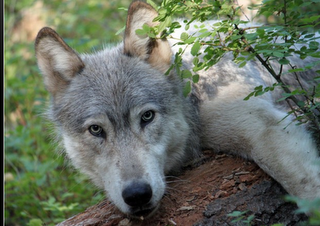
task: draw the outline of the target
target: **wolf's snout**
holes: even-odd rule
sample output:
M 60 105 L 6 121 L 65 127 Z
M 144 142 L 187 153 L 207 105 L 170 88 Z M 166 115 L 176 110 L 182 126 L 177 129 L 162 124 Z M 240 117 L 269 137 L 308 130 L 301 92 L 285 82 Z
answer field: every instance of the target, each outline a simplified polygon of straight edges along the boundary
M 126 204 L 133 207 L 140 207 L 147 204 L 151 200 L 152 196 L 152 190 L 150 185 L 144 182 L 133 182 L 122 191 L 122 196 Z

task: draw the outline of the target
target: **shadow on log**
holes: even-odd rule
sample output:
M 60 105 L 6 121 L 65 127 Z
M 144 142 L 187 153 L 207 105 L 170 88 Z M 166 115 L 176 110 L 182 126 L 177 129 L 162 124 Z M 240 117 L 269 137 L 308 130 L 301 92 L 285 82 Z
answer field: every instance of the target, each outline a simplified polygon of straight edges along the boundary
M 57 225 L 62 226 L 86 225 L 95 226 L 109 226 L 113 225 L 126 226 L 164 226 L 171 225 L 186 226 L 193 225 L 197 226 L 228 225 L 246 225 L 242 222 L 231 222 L 235 219 L 227 216 L 234 211 L 246 211 L 243 218 L 246 219 L 251 215 L 255 215 L 250 225 L 268 225 L 276 223 L 282 223 L 285 225 L 295 225 L 305 220 L 307 216 L 295 214 L 296 205 L 284 202 L 283 197 L 286 193 L 278 184 L 267 175 L 254 163 L 232 156 L 212 154 L 211 152 L 204 152 L 203 157 L 197 162 L 187 167 L 179 177 L 169 177 L 167 193 L 162 200 L 159 208 L 155 215 L 147 219 L 137 219 L 133 220 L 128 218 L 118 211 L 109 201 L 105 200 L 100 203 L 89 208 L 85 211 Z

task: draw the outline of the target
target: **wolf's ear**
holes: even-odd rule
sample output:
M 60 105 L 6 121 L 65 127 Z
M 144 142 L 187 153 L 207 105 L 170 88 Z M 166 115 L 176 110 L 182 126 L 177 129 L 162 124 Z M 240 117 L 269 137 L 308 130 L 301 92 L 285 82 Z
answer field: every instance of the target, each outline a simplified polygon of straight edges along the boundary
M 131 3 L 128 12 L 125 34 L 124 43 L 124 53 L 130 56 L 138 57 L 146 61 L 151 65 L 164 73 L 170 66 L 172 54 L 170 46 L 167 40 L 158 38 L 155 39 L 147 37 L 143 37 L 136 34 L 136 29 L 142 29 L 143 24 L 146 24 L 150 26 L 154 26 L 158 24 L 157 22 L 153 22 L 153 20 L 158 14 L 154 8 L 148 4 L 140 1 L 135 1 Z
M 46 27 L 40 30 L 36 38 L 35 45 L 35 49 L 38 65 L 38 66 L 44 77 L 44 82 L 46 87 L 51 94 L 55 95 L 59 91 L 64 90 L 71 80 L 84 66 L 84 65 L 80 58 L 62 39 L 53 29 Z

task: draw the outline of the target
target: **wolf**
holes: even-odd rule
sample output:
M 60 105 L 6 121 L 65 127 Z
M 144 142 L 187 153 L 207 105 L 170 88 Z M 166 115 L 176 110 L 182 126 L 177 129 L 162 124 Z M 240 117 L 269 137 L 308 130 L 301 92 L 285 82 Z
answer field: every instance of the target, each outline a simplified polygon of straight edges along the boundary
M 173 69 L 165 75 L 172 62 L 177 49 L 169 39 L 159 38 L 154 39 L 137 35 L 135 31 L 144 25 L 155 26 L 154 18 L 158 15 L 156 10 L 147 3 L 140 1 L 133 1 L 129 7 L 124 38 L 120 44 L 89 54 L 79 54 L 65 43 L 53 29 L 46 27 L 40 30 L 35 40 L 35 49 L 38 66 L 42 74 L 46 88 L 51 95 L 48 117 L 54 123 L 68 158 L 77 169 L 89 176 L 96 185 L 104 189 L 109 200 L 122 212 L 132 217 L 151 216 L 157 209 L 166 191 L 166 175 L 180 170 L 183 164 L 198 157 L 201 150 L 206 149 L 238 155 L 252 160 L 284 187 L 288 193 L 306 199 L 320 198 L 320 167 L 316 162 L 319 158 L 316 143 L 305 127 L 293 125 L 285 110 L 276 104 L 274 95 L 269 93 L 244 101 L 243 99 L 258 85 L 269 85 L 274 82 L 264 68 L 256 62 L 248 62 L 245 67 L 239 68 L 227 55 L 218 63 L 208 70 L 200 72 L 200 79 L 186 98 L 183 92 L 184 82 Z M 190 53 L 184 60 L 184 68 L 190 68 L 192 60 Z

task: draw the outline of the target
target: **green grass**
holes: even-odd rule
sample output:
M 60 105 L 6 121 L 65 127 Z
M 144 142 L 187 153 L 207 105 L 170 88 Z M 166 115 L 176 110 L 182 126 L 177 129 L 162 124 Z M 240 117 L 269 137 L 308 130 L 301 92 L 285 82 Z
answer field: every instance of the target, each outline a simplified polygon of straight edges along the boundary
M 78 213 L 105 198 L 103 192 L 94 187 L 87 178 L 73 170 L 59 153 L 62 149 L 55 143 L 51 124 L 44 119 L 43 113 L 49 100 L 49 96 L 44 87 L 42 78 L 37 67 L 34 52 L 34 36 L 31 40 L 24 37 L 24 29 L 17 29 L 26 9 L 32 8 L 37 1 L 27 0 L 20 1 L 5 1 L 5 225 L 53 225 Z M 103 2 L 94 0 L 68 1 L 45 1 L 40 11 L 32 10 L 39 16 L 46 26 L 54 27 L 60 35 L 65 38 L 66 42 L 79 52 L 99 50 L 105 43 L 118 42 L 122 37 L 115 33 L 125 25 L 126 12 L 117 8 L 128 6 L 130 1 L 107 1 Z

